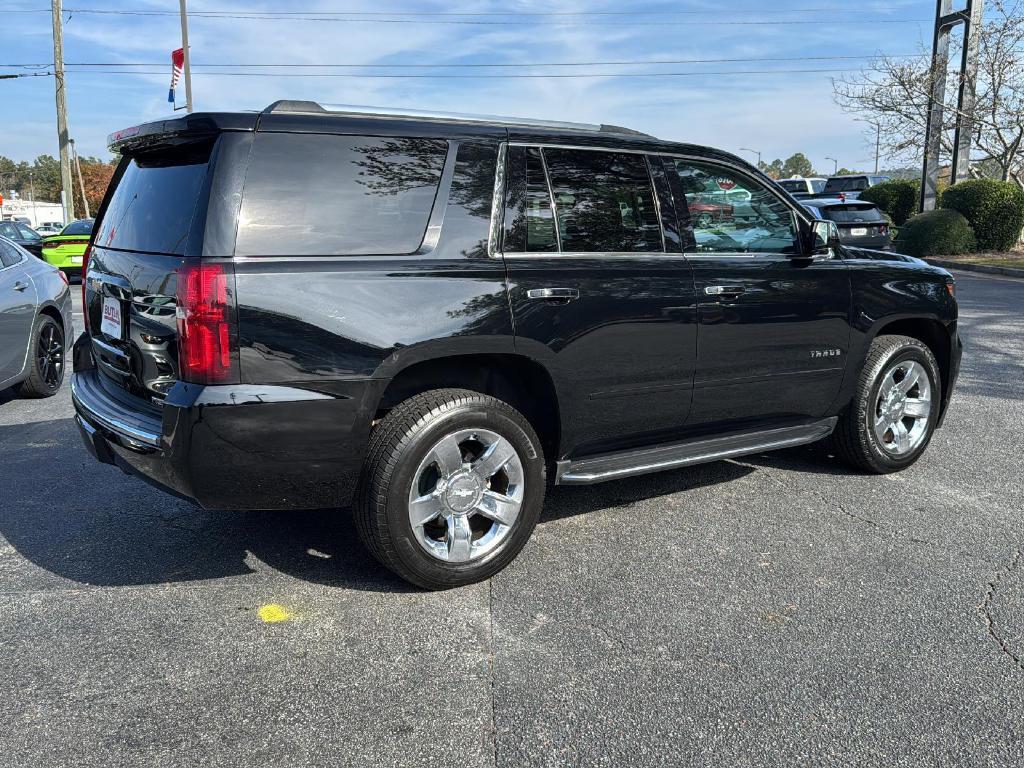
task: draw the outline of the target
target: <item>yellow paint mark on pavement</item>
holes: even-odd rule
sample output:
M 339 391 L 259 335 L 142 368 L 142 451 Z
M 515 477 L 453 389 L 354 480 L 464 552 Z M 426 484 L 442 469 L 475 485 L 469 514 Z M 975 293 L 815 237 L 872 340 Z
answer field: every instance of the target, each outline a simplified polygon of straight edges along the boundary
M 261 606 L 258 610 L 258 614 L 261 620 L 266 623 L 275 623 L 284 622 L 290 620 L 293 616 L 287 609 L 277 603 L 272 603 Z

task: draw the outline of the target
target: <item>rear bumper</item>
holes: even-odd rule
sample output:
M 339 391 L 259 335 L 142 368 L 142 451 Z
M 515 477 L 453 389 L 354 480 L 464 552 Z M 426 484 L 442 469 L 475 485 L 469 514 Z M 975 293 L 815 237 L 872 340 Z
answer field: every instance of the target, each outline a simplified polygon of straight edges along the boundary
M 41 250 L 41 258 L 51 265 L 67 272 L 81 273 L 82 264 L 84 252 L 77 254 L 64 254 L 45 248 Z
M 188 499 L 207 509 L 293 509 L 339 507 L 349 504 L 360 471 L 376 397 L 375 382 L 361 382 L 344 394 L 329 394 L 282 386 L 233 385 L 208 387 L 179 383 L 172 388 L 158 415 L 129 405 L 127 396 L 113 392 L 94 368 L 77 369 L 72 377 L 72 398 L 80 432 L 89 452 L 99 461 L 114 464 L 175 495 Z

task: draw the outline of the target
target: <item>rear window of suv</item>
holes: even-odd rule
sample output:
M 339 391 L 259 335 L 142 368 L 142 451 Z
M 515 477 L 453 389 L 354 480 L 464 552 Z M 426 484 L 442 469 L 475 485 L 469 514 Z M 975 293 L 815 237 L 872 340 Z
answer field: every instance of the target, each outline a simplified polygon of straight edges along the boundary
M 183 146 L 155 153 L 141 154 L 131 157 L 111 197 L 95 239 L 97 245 L 117 249 L 179 255 L 183 254 L 192 220 L 208 169 L 211 143 Z
M 449 147 L 445 140 L 411 138 L 263 133 L 257 135 L 245 181 L 235 251 L 239 256 L 401 255 L 416 252 L 423 240 Z
M 841 177 L 828 179 L 825 185 L 823 192 L 826 194 L 845 192 L 863 191 L 869 188 L 868 178 L 865 176 L 857 177 Z

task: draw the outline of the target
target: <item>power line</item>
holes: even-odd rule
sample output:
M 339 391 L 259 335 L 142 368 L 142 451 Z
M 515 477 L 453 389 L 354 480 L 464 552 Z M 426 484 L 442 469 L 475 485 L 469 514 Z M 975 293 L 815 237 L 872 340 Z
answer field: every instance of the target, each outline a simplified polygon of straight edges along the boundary
M 283 68 L 319 69 L 330 68 L 363 69 L 426 69 L 443 68 L 447 69 L 571 67 L 618 66 L 651 66 L 685 64 L 724 63 L 765 63 L 778 62 L 867 60 L 881 57 L 892 58 L 920 58 L 928 55 L 927 54 L 878 54 L 834 56 L 705 58 L 564 62 L 486 63 L 482 62 L 444 63 L 207 63 L 194 63 L 192 68 L 256 68 L 260 69 Z M 65 63 L 66 67 L 116 68 L 164 66 L 164 62 L 89 62 Z M 4 68 L 48 68 L 53 63 L 42 63 L 0 64 Z
M 733 26 L 852 24 L 917 24 L 931 21 L 926 19 L 884 19 L 880 18 L 848 19 L 772 19 L 742 20 L 721 18 L 721 13 L 715 13 L 716 19 L 711 21 L 677 21 L 661 18 L 648 21 L 587 21 L 588 16 L 611 16 L 624 17 L 676 15 L 686 13 L 712 15 L 707 11 L 646 12 L 564 12 L 560 15 L 555 12 L 493 14 L 502 17 L 519 17 L 514 20 L 503 18 L 498 20 L 473 18 L 484 14 L 452 14 L 466 18 L 438 18 L 441 14 L 426 16 L 421 11 L 418 18 L 382 18 L 386 16 L 411 16 L 403 12 L 383 13 L 371 16 L 368 12 L 276 12 L 192 11 L 189 18 L 252 20 L 335 22 L 353 23 L 497 26 L 517 26 L 531 21 L 555 17 L 556 21 L 544 21 L 550 26 Z M 66 8 L 65 13 L 121 16 L 156 17 L 178 16 L 177 12 L 153 10 L 119 10 L 84 8 Z M 22 12 L 41 12 L 43 9 L 22 9 Z M 777 11 L 753 11 L 757 13 L 781 13 Z M 786 14 L 800 11 L 781 11 Z
M 819 69 L 763 70 L 742 70 L 687 72 L 627 73 L 565 73 L 543 74 L 456 74 L 446 73 L 424 74 L 411 74 L 303 73 L 214 72 L 198 73 L 205 77 L 279 77 L 394 79 L 545 79 L 549 78 L 566 79 L 603 78 L 686 77 L 745 75 L 746 76 L 793 74 L 847 73 L 852 70 L 840 68 L 825 68 Z M 149 71 L 129 70 L 119 71 L 91 70 L 78 70 L 68 74 L 83 75 L 167 75 L 167 69 Z M 14 77 L 49 75 L 53 73 L 22 73 Z

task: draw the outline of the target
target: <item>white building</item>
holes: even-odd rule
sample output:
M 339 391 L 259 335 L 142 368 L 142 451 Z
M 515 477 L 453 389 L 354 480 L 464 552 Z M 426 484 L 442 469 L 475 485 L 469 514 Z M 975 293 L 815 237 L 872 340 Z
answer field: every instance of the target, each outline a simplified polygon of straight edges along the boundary
M 31 227 L 37 227 L 45 222 L 53 222 L 64 223 L 64 215 L 62 205 L 58 203 L 42 202 L 33 202 L 22 199 L 16 199 L 12 200 L 5 198 L 0 208 L 0 219 L 28 218 Z

